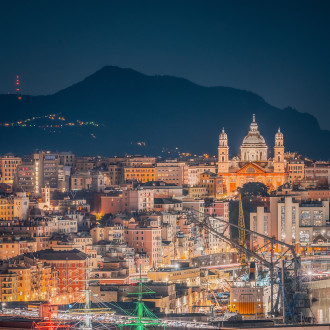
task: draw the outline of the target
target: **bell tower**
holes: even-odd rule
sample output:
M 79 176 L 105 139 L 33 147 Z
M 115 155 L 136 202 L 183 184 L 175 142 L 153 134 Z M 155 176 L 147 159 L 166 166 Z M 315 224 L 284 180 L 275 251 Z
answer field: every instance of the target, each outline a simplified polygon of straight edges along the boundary
M 275 135 L 274 157 L 274 172 L 279 173 L 283 173 L 285 172 L 284 153 L 284 149 L 283 134 L 280 130 L 280 127 Z
M 224 127 L 219 137 L 218 156 L 218 174 L 224 173 L 228 173 L 229 171 L 229 155 L 228 138 L 226 133 L 225 132 Z

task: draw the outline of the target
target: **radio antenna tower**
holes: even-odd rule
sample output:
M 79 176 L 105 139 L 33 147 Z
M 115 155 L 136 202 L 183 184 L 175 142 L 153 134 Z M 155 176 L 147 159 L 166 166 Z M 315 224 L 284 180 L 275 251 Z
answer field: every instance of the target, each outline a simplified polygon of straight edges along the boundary
M 16 89 L 17 99 L 20 100 L 22 99 L 20 92 L 20 84 L 19 75 L 17 75 L 16 78 Z

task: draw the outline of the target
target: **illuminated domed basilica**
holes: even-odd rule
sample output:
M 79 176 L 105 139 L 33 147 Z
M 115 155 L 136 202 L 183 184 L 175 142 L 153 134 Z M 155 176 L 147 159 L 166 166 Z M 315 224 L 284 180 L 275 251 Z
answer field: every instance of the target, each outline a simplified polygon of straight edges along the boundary
M 246 182 L 261 182 L 268 186 L 270 190 L 274 189 L 288 181 L 288 175 L 284 158 L 284 148 L 283 135 L 279 128 L 275 135 L 274 158 L 268 158 L 268 147 L 265 140 L 259 131 L 255 118 L 253 114 L 253 119 L 248 133 L 243 140 L 240 149 L 240 155 L 229 160 L 229 154 L 228 137 L 223 128 L 219 137 L 218 158 L 218 175 L 223 177 L 224 193 L 231 194 L 236 192 L 238 187 L 242 187 Z

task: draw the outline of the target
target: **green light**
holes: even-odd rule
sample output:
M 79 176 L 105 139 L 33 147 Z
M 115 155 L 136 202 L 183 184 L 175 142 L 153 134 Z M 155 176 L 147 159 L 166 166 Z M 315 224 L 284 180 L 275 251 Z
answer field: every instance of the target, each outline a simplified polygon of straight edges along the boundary
M 158 317 L 149 310 L 144 303 L 142 299 L 144 294 L 156 293 L 144 285 L 141 275 L 141 265 L 140 267 L 140 276 L 138 280 L 139 284 L 138 285 L 138 293 L 131 293 L 129 294 L 137 295 L 138 299 L 135 310 L 131 318 L 124 324 L 117 325 L 121 328 L 125 327 L 129 327 L 132 329 L 139 330 L 150 329 L 154 327 L 160 328 L 162 325 L 165 330 L 165 326 L 161 324 L 161 322 Z M 143 291 L 147 288 L 148 290 Z

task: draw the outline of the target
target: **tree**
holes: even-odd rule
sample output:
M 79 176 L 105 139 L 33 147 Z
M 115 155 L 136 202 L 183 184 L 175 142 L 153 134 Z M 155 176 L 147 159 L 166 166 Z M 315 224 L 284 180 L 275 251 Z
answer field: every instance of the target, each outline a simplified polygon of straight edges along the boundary
M 113 215 L 111 213 L 108 213 L 104 215 L 103 216 L 100 220 L 99 222 L 101 224 L 99 225 L 106 226 L 112 225 Z
M 250 183 L 245 183 L 241 189 L 240 190 L 241 195 L 242 193 L 242 197 L 267 197 L 269 196 L 267 187 L 265 184 L 258 182 L 248 182 Z
M 250 182 L 252 183 L 247 183 L 243 185 L 239 192 L 240 192 L 242 196 L 243 212 L 244 216 L 245 228 L 250 228 L 250 212 L 256 212 L 258 206 L 266 207 L 267 203 L 263 197 L 269 196 L 267 190 L 267 186 L 261 183 Z M 232 200 L 229 204 L 229 222 L 238 226 L 239 204 L 238 200 Z M 238 232 L 237 228 L 231 227 L 231 239 L 238 239 Z

